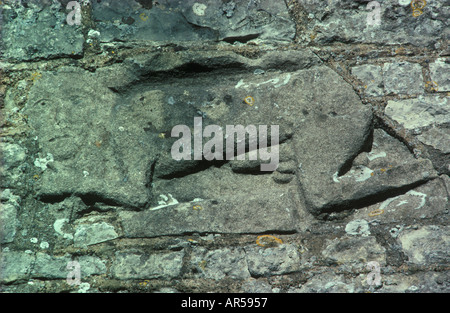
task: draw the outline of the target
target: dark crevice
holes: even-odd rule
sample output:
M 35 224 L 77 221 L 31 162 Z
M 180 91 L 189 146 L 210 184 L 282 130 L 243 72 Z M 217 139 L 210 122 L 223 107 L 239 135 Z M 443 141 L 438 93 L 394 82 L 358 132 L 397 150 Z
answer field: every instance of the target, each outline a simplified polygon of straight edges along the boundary
M 222 160 L 213 160 L 209 161 L 205 159 L 194 161 L 191 166 L 190 166 L 178 171 L 175 171 L 169 174 L 157 176 L 160 179 L 168 180 L 178 178 L 182 178 L 192 174 L 198 173 L 213 167 L 219 168 L 230 162 L 226 158 L 226 147 L 224 147 L 223 150 Z M 242 174 L 255 175 L 261 175 L 270 174 L 273 172 L 267 171 L 260 171 L 260 164 L 259 164 L 253 168 L 233 169 L 233 172 Z M 279 146 L 292 138 L 292 134 L 284 134 L 279 140 Z M 234 154 L 234 159 L 238 162 L 241 160 L 237 160 L 237 144 L 235 139 Z M 272 137 L 268 136 L 267 143 L 267 147 L 270 148 L 271 138 Z M 244 151 L 249 152 L 249 145 L 247 140 Z M 269 163 L 269 160 L 265 160 L 260 162 L 262 164 Z M 246 160 L 242 160 L 242 162 L 248 161 L 247 158 Z
M 215 69 L 209 66 L 193 62 L 189 62 L 189 63 L 184 64 L 181 66 L 176 68 L 175 70 L 176 72 L 189 73 L 208 73 L 213 71 Z
M 80 198 L 86 206 L 93 206 L 97 203 L 102 203 L 107 205 L 116 206 L 127 206 L 113 199 L 110 199 L 99 194 L 95 192 L 90 192 L 88 193 L 82 193 L 84 194 L 76 193 L 70 193 L 52 194 L 48 194 L 40 196 L 37 200 L 45 203 L 52 204 L 59 203 L 70 197 L 75 196 Z
M 293 235 L 299 233 L 295 230 L 288 230 L 284 231 L 280 230 L 267 230 L 269 231 L 250 233 L 252 232 L 246 232 L 232 233 L 222 232 L 206 231 L 202 232 L 192 231 L 182 232 L 174 234 L 160 235 L 148 236 L 144 236 L 140 237 L 140 236 L 127 237 L 125 238 L 136 239 L 161 238 L 166 237 L 174 237 L 178 238 L 180 236 L 196 236 L 194 235 L 202 236 L 206 236 L 210 234 L 230 235 L 231 236 L 236 235 L 240 236 L 245 235 L 257 236 L 264 235 Z
M 352 210 L 356 210 L 376 204 L 380 203 L 388 199 L 405 194 L 409 191 L 427 183 L 429 179 L 421 180 L 401 187 L 395 188 L 390 188 L 371 195 L 366 196 L 359 199 L 344 201 L 338 204 L 334 204 L 326 206 L 321 209 L 321 213 L 316 216 L 320 219 L 328 220 L 331 213 L 336 213 L 347 212 Z
M 256 39 L 258 38 L 260 34 L 248 34 L 250 35 L 240 36 L 235 36 L 223 38 L 222 41 L 232 44 L 235 42 L 246 43 L 251 40 Z
M 342 176 L 344 175 L 351 170 L 355 158 L 363 152 L 369 152 L 372 150 L 373 140 L 373 128 L 372 128 L 369 135 L 359 151 L 353 155 L 347 160 L 344 163 L 341 167 L 338 172 L 338 176 Z
M 173 172 L 169 174 L 165 175 L 158 176 L 159 179 L 168 180 L 178 178 L 182 178 L 192 174 L 198 173 L 208 169 L 209 168 L 214 167 L 219 168 L 225 164 L 229 162 L 225 160 L 215 160 L 211 161 L 203 160 L 202 161 L 198 161 L 198 163 L 195 163 L 192 167 L 186 168 L 182 170 Z
M 255 233 L 245 232 L 239 233 L 239 235 L 253 235 L 257 236 L 266 235 L 293 235 L 298 233 L 297 230 L 267 230 L 267 231 Z
M 402 137 L 384 121 L 382 117 L 377 115 L 374 115 L 376 126 L 376 128 L 382 129 L 392 137 L 396 139 L 406 146 L 406 147 L 410 152 L 410 153 L 414 155 L 414 146 L 410 143 L 404 138 Z
M 154 179 L 155 167 L 158 160 L 158 158 L 151 162 L 149 169 L 148 169 L 146 174 L 147 180 L 145 186 L 148 191 L 148 197 L 147 202 L 144 206 L 143 209 L 145 210 L 151 207 L 152 197 L 153 181 Z

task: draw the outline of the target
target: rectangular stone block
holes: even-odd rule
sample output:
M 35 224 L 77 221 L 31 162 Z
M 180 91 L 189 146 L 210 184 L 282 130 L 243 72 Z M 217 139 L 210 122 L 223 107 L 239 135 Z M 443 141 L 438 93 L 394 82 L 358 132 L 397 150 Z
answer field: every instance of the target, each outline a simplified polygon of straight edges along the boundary
M 248 266 L 250 272 L 253 277 L 258 277 L 270 275 L 279 275 L 291 273 L 300 270 L 300 255 L 294 245 L 288 244 L 282 244 L 276 247 L 271 247 L 265 248 L 254 245 L 246 247 L 245 248 Z
M 180 275 L 184 256 L 184 251 L 174 252 L 149 255 L 142 253 L 137 253 L 117 252 L 116 256 L 111 268 L 112 276 L 118 279 L 169 279 L 174 278 Z
M 288 232 L 295 231 L 293 214 L 295 207 L 288 193 L 280 194 L 274 193 L 270 195 L 266 192 L 265 198 L 243 195 L 236 197 L 222 197 L 220 202 L 213 200 L 185 203 L 165 207 L 154 210 L 150 209 L 139 212 L 124 211 L 119 213 L 119 218 L 122 224 L 125 237 L 153 237 L 167 235 L 179 235 L 196 232 L 203 233 L 259 233 L 274 230 Z

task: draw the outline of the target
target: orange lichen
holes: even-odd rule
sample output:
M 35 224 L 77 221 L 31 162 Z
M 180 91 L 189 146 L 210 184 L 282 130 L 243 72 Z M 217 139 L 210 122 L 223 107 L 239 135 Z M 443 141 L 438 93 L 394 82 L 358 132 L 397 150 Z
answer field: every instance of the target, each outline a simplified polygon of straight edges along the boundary
M 255 101 L 253 97 L 252 96 L 248 96 L 244 98 L 244 102 L 249 105 L 252 106 L 254 105 Z
M 265 246 L 276 244 L 276 243 L 281 244 L 283 243 L 282 240 L 271 235 L 262 235 L 257 237 L 256 244 L 262 247 L 267 247 Z M 264 242 L 262 243 L 261 244 L 261 239 Z
M 34 82 L 36 79 L 40 79 L 42 76 L 42 74 L 38 72 L 36 72 L 32 74 L 31 77 L 31 78 Z
M 384 212 L 384 210 L 382 209 L 376 209 L 370 212 L 369 213 L 368 215 L 371 217 L 383 214 Z
M 424 0 L 414 0 L 412 1 L 411 2 L 411 6 L 413 10 L 417 10 L 421 11 L 419 10 L 423 8 L 426 6 L 426 1 Z

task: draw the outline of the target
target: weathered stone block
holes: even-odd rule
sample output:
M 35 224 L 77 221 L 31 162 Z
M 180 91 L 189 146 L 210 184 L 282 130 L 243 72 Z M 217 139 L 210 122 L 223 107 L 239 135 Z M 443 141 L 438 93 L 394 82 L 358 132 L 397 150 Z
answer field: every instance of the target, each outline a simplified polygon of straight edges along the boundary
M 414 229 L 408 229 L 399 234 L 398 241 L 402 246 L 403 250 L 408 257 L 410 262 L 420 265 L 441 264 L 449 265 L 450 261 L 450 257 L 448 253 L 450 250 L 450 238 L 449 234 L 450 228 L 449 226 L 444 226 L 427 225 Z
M 198 277 L 217 280 L 223 279 L 227 277 L 233 279 L 241 280 L 249 278 L 250 276 L 246 259 L 246 255 L 243 248 L 226 248 L 209 251 L 200 247 L 193 250 L 191 260 L 191 267 L 198 273 Z
M 352 68 L 352 75 L 355 75 L 358 79 L 362 81 L 364 85 L 364 91 L 367 96 L 375 97 L 384 95 L 384 85 L 383 81 L 382 68 L 377 65 L 366 64 L 364 65 L 356 66 Z
M 8 203 L 0 203 L 0 243 L 9 243 L 13 241 L 16 234 L 16 229 L 18 225 L 17 213 L 17 209 L 15 205 Z
M 328 241 L 327 245 L 322 252 L 323 257 L 338 263 L 352 264 L 357 267 L 362 268 L 366 267 L 367 263 L 372 261 L 376 261 L 382 266 L 386 264 L 386 259 L 385 248 L 380 245 L 373 236 L 362 236 L 360 237 L 353 236 L 349 237 L 345 237 L 337 238 L 331 241 Z
M 450 122 L 450 102 L 448 97 L 430 96 L 426 96 L 413 99 L 408 99 L 395 101 L 393 100 L 389 101 L 385 109 L 385 114 L 403 125 L 406 129 L 411 129 L 443 124 Z
M 99 223 L 95 223 L 90 225 L 82 224 L 77 227 L 74 236 L 74 247 L 84 247 L 95 244 L 107 241 L 112 240 L 118 237 L 118 235 L 115 230 L 113 226 L 104 222 Z
M 431 80 L 437 84 L 436 88 L 438 92 L 439 91 L 450 91 L 450 79 L 448 74 L 450 71 L 450 65 L 448 59 L 449 58 L 439 58 L 434 62 L 429 65 L 430 69 L 430 72 Z
M 387 94 L 406 94 L 410 95 L 417 94 L 424 94 L 424 87 L 422 75 L 422 67 L 418 64 L 406 62 L 397 62 L 395 63 L 385 63 L 383 69 L 383 74 L 384 84 L 385 90 Z
M 295 224 L 293 218 L 295 206 L 288 194 L 281 195 L 274 192 L 271 196 L 266 190 L 264 198 L 254 198 L 243 195 L 232 197 L 221 197 L 219 201 L 209 200 L 187 203 L 182 203 L 157 209 L 150 209 L 140 212 L 123 211 L 119 213 L 119 219 L 122 224 L 125 237 L 153 237 L 167 235 L 178 235 L 196 232 L 203 233 L 207 232 L 216 233 L 258 233 L 272 230 L 287 231 L 295 231 Z
M 3 12 L 3 26 L 2 33 L 4 52 L 4 57 L 9 59 L 22 60 L 33 60 L 43 58 L 51 58 L 73 56 L 80 56 L 83 52 L 84 37 L 80 26 L 76 25 L 68 25 L 66 21 L 68 12 L 63 8 L 59 2 L 54 2 L 53 4 L 27 7 L 22 4 L 15 4 L 5 5 Z
M 298 251 L 294 245 L 288 244 L 282 244 L 276 247 L 272 247 L 246 246 L 245 249 L 249 272 L 251 273 L 252 277 L 256 277 L 276 275 L 281 275 L 299 271 L 300 267 L 300 256 Z
M 127 252 L 121 251 L 116 253 L 115 258 L 111 267 L 111 272 L 114 278 L 121 279 L 171 279 L 180 276 L 183 261 L 184 251 L 154 254 L 150 255 L 140 252 Z

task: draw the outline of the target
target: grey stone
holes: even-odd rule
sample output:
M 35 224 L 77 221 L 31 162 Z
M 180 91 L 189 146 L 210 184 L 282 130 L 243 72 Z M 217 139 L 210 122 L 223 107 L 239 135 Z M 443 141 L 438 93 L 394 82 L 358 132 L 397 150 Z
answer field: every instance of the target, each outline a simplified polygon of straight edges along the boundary
M 2 167 L 3 171 L 1 172 L 11 169 L 20 165 L 26 160 L 26 156 L 27 150 L 23 147 L 17 144 L 4 142 L 1 142 L 2 158 Z
M 0 255 L 0 282 L 9 283 L 14 281 L 28 278 L 31 270 L 31 266 L 35 260 L 34 256 L 28 253 L 21 251 L 5 251 L 4 248 Z
M 68 274 L 73 270 L 70 268 L 66 268 L 70 261 L 74 261 L 78 262 L 80 266 L 80 277 L 83 279 L 93 275 L 103 274 L 106 273 L 106 265 L 100 258 L 91 256 L 82 256 L 77 260 L 73 260 L 70 255 L 58 256 L 54 256 L 39 252 L 36 254 L 36 258 L 31 271 L 31 277 L 53 279 L 67 278 Z
M 350 0 L 334 1 L 308 0 L 298 0 L 305 9 L 305 14 L 309 17 L 302 22 L 307 24 L 307 29 L 313 30 L 313 40 L 307 31 L 299 37 L 306 42 L 314 41 L 314 43 L 324 45 L 336 42 L 340 42 L 345 44 L 368 43 L 386 45 L 411 44 L 415 46 L 431 46 L 447 36 L 446 23 L 450 15 L 449 11 L 442 8 L 439 3 L 427 2 L 424 14 L 417 18 L 412 17 L 412 8 L 408 5 L 402 5 L 396 0 L 379 1 L 379 25 L 370 25 L 370 21 L 377 16 L 374 8 L 368 8 L 369 1 L 354 1 Z
M 74 236 L 74 247 L 84 247 L 95 244 L 107 241 L 112 240 L 118 237 L 118 235 L 115 230 L 113 226 L 104 222 L 99 223 L 94 223 L 90 225 L 84 225 L 86 224 L 79 225 L 76 229 Z
M 436 177 L 438 176 L 430 160 L 416 160 L 404 145 L 381 130 L 375 129 L 373 133 L 373 140 L 371 152 L 364 152 L 361 146 L 359 154 L 355 147 L 353 160 L 348 156 L 352 162 L 352 166 L 343 174 L 339 175 L 340 170 L 335 159 L 317 155 L 315 161 L 325 158 L 326 162 L 317 163 L 310 159 L 309 164 L 303 161 L 302 166 L 303 171 L 299 171 L 302 184 L 306 198 L 311 206 L 311 212 L 317 214 L 342 208 L 350 209 L 360 201 L 367 199 L 372 195 L 389 190 L 393 190 Z M 321 151 L 330 150 L 328 146 L 320 146 L 318 141 L 313 150 L 309 148 L 299 149 L 299 153 L 306 153 L 306 155 L 316 155 Z M 313 132 L 317 137 L 318 131 Z M 335 134 L 342 136 L 342 132 Z M 307 147 L 306 141 L 303 146 Z M 328 169 L 324 168 L 328 164 Z
M 23 180 L 23 176 L 24 172 L 29 165 L 26 163 L 27 155 L 27 149 L 18 144 L 5 142 L 2 141 L 0 144 L 0 149 L 2 153 L 0 157 L 0 186 L 4 188 L 12 188 L 17 187 L 21 180 Z
M 10 203 L 0 203 L 0 243 L 9 243 L 13 241 L 15 237 L 16 233 L 16 229 L 18 225 L 17 210 L 16 206 Z
M 413 189 L 406 191 L 375 204 L 370 205 L 357 211 L 352 217 L 352 219 L 364 219 L 371 223 L 383 224 L 394 223 L 405 220 L 405 216 L 414 220 L 431 219 L 444 213 L 448 205 L 448 198 L 444 180 L 447 175 L 442 175 L 440 178 L 434 179 Z
M 15 4 L 7 5 L 3 8 L 3 27 L 2 31 L 4 51 L 4 57 L 9 59 L 22 60 L 30 60 L 42 58 L 51 58 L 73 56 L 80 56 L 83 52 L 84 37 L 80 26 L 76 25 L 68 25 L 66 21 L 67 14 L 59 2 L 55 2 L 50 6 L 35 6 L 26 7 L 15 2 Z
M 148 168 L 155 157 L 158 147 L 150 144 L 149 140 L 145 140 L 146 135 L 144 129 L 149 121 L 153 121 L 152 112 L 140 104 L 132 109 L 120 103 L 119 98 L 93 75 L 83 70 L 72 68 L 65 68 L 56 73 L 43 73 L 43 77 L 32 86 L 26 110 L 30 117 L 30 123 L 37 131 L 43 155 L 51 154 L 54 160 L 39 181 L 38 196 L 70 194 L 83 195 L 96 195 L 99 202 L 121 203 L 132 206 L 140 206 L 148 200 L 146 185 Z M 132 125 L 127 125 L 127 120 L 133 120 Z M 72 81 L 75 74 L 79 79 Z M 158 95 L 150 92 L 154 96 L 158 99 Z M 138 114 L 136 110 L 142 110 Z M 131 119 L 131 115 L 137 115 Z M 159 104 L 154 102 L 155 107 Z
M 136 207 L 142 207 L 149 202 L 154 202 L 161 190 L 150 191 L 149 181 L 156 177 L 170 177 L 194 171 L 199 162 L 194 160 L 181 162 L 174 161 L 169 151 L 174 139 L 159 137 L 171 130 L 174 125 L 192 125 L 193 118 L 200 109 L 206 112 L 210 120 L 204 122 L 222 125 L 231 121 L 237 125 L 271 123 L 265 118 L 270 112 L 271 120 L 276 120 L 278 112 L 273 112 L 271 104 L 258 103 L 258 108 L 253 113 L 235 114 L 233 107 L 241 112 L 248 111 L 241 101 L 256 85 L 261 92 L 265 92 L 267 83 L 271 86 L 269 91 L 285 87 L 301 74 L 275 73 L 255 76 L 250 70 L 246 75 L 220 77 L 223 83 L 210 85 L 210 93 L 215 100 L 206 102 L 205 83 L 202 79 L 186 86 L 174 95 L 169 84 L 148 90 L 141 76 L 148 75 L 154 71 L 170 71 L 183 65 L 193 63 L 213 68 L 227 64 L 239 64 L 243 69 L 264 68 L 282 68 L 297 69 L 318 64 L 318 59 L 308 50 L 285 53 L 273 52 L 258 60 L 249 60 L 230 52 L 218 52 L 214 55 L 204 53 L 192 54 L 181 52 L 169 58 L 161 58 L 161 53 L 133 56 L 120 67 L 115 65 L 101 69 L 94 73 L 71 67 L 62 67 L 56 72 L 43 72 L 41 78 L 35 82 L 31 88 L 24 113 L 30 116 L 29 123 L 35 130 L 41 150 L 38 158 L 47 160 L 47 156 L 52 155 L 54 161 L 46 163 L 45 173 L 36 185 L 39 198 L 71 194 L 96 198 L 98 202 Z M 277 120 L 281 130 L 280 140 L 286 139 L 292 132 L 289 128 L 290 121 Z M 137 89 L 125 92 L 114 92 L 111 90 L 128 90 L 126 86 L 133 83 Z M 291 101 L 294 95 L 280 98 L 280 102 Z M 171 97 L 179 100 L 173 105 L 168 105 L 167 101 Z M 231 103 L 226 104 L 224 100 L 232 94 Z M 162 181 L 154 179 L 155 187 Z M 124 79 L 117 80 L 118 75 Z M 78 79 L 73 81 L 74 74 Z
M 199 3 L 192 0 L 184 1 L 179 3 L 163 0 L 150 7 L 144 7 L 135 0 L 126 0 L 119 4 L 114 1 L 93 2 L 93 15 L 96 22 L 96 29 L 100 32 L 99 39 L 104 42 L 120 40 L 177 41 L 217 40 L 249 40 L 245 38 L 255 38 L 277 40 L 292 40 L 295 34 L 295 26 L 289 15 L 284 3 L 265 0 L 255 2 L 255 6 L 248 6 L 243 3 L 232 4 L 231 2 L 225 4 L 218 2 Z
M 383 77 L 385 90 L 387 94 L 406 94 L 411 95 L 424 93 L 424 87 L 422 75 L 422 67 L 418 64 L 406 62 L 396 62 L 394 63 L 385 63 L 383 67 Z
M 201 247 L 198 247 L 193 250 L 190 263 L 195 272 L 197 272 L 198 277 L 219 280 L 227 277 L 240 280 L 246 279 L 250 277 L 244 249 L 240 248 L 226 248 L 209 251 Z
M 211 40 L 216 39 L 216 34 L 211 30 L 206 28 L 198 30 L 187 21 L 180 12 L 179 8 L 173 8 L 169 1 L 162 1 L 160 5 L 154 6 L 151 8 L 144 8 L 136 1 L 132 0 L 120 1 L 122 2 L 110 1 L 93 2 L 93 18 L 97 21 L 96 26 L 96 30 L 100 33 L 98 37 L 101 42 L 107 42 L 121 40 L 175 41 Z
M 448 58 L 439 58 L 434 62 L 429 65 L 430 69 L 430 73 L 431 79 L 433 82 L 437 83 L 437 90 L 440 91 L 450 91 L 450 79 L 448 74 L 450 71 L 450 65 L 448 62 Z
M 226 4 L 219 2 L 212 1 L 203 6 L 192 0 L 188 0 L 182 8 L 183 15 L 191 23 L 205 28 L 214 30 L 218 35 L 218 39 L 230 41 L 234 38 L 239 42 L 239 39 L 248 37 L 253 38 L 290 41 L 294 38 L 295 32 L 295 25 L 290 17 L 285 3 L 276 1 L 263 0 L 244 2 L 237 2 L 231 12 L 230 3 Z M 202 10 L 195 9 L 197 8 L 202 8 Z
M 183 265 L 184 250 L 176 252 L 162 253 L 149 255 L 142 252 L 126 252 L 122 251 L 116 252 L 115 257 L 110 270 L 113 277 L 121 280 L 128 279 L 170 279 L 178 277 L 181 273 L 182 263 Z
M 426 225 L 420 227 L 417 229 L 408 229 L 404 231 L 399 235 L 398 240 L 401 245 L 404 252 L 409 257 L 409 262 L 420 265 L 440 264 L 449 265 L 450 259 L 448 252 L 450 248 L 449 226 L 444 226 Z
M 67 278 L 69 271 L 66 267 L 67 267 L 68 262 L 72 261 L 70 255 L 60 256 L 52 256 L 44 253 L 38 252 L 36 256 L 35 262 L 32 268 L 32 273 L 31 273 L 33 277 L 53 279 L 63 278 Z
M 155 209 L 150 209 L 140 212 L 123 211 L 118 214 L 122 225 L 125 237 L 152 237 L 166 235 L 177 235 L 194 232 L 233 233 L 256 233 L 269 231 L 274 229 L 282 231 L 292 231 L 296 228 L 293 222 L 294 204 L 289 193 L 280 194 L 274 191 L 271 195 L 265 190 L 264 195 L 253 197 L 244 194 L 232 196 L 222 196 L 219 201 L 209 200 L 186 203 L 182 203 Z
M 384 89 L 382 69 L 380 66 L 376 65 L 368 64 L 356 66 L 351 69 L 352 75 L 355 75 L 358 79 L 362 81 L 364 85 L 364 91 L 367 96 L 372 96 L 376 97 L 384 95 Z
M 362 219 L 358 219 L 350 222 L 346 225 L 345 230 L 347 234 L 352 235 L 359 235 L 366 236 L 370 235 L 369 225 L 367 221 Z
M 350 279 L 345 278 L 344 275 L 338 275 L 329 270 L 323 273 L 317 274 L 306 282 L 306 283 L 301 285 L 300 288 L 291 291 L 291 292 L 302 293 L 354 293 L 362 291 L 360 284 L 355 283 Z
M 12 190 L 8 188 L 6 189 L 2 189 L 0 192 L 0 201 L 3 202 L 7 202 L 16 206 L 19 206 L 21 201 L 21 197 L 17 195 L 16 195 L 11 191 Z
M 245 293 L 273 293 L 272 288 L 267 282 L 252 278 L 251 278 L 243 284 L 241 290 Z
M 439 293 L 448 292 L 449 284 L 449 271 L 437 272 L 430 270 L 411 274 L 402 274 L 382 275 L 383 286 L 378 292 L 387 293 Z
M 97 257 L 87 255 L 85 256 L 81 256 L 77 259 L 80 265 L 81 278 L 89 277 L 89 276 L 93 275 L 97 275 L 104 274 L 107 272 L 106 261 L 101 259 Z
M 367 266 L 367 263 L 373 261 L 378 262 L 382 266 L 386 264 L 386 250 L 376 240 L 375 236 L 363 236 L 359 237 L 353 236 L 349 237 L 345 236 L 331 240 L 327 240 L 326 246 L 322 253 L 324 258 L 334 262 L 346 264 L 351 264 L 361 269 Z
M 290 244 L 282 244 L 276 247 L 261 247 L 254 245 L 245 247 L 245 249 L 248 266 L 249 271 L 252 277 L 256 277 L 287 274 L 301 270 L 300 269 L 300 256 L 295 246 Z
M 441 98 L 438 96 L 427 96 L 423 97 L 394 101 L 396 100 L 389 100 L 385 110 L 385 115 L 403 125 L 404 128 L 411 129 L 425 127 L 433 125 L 438 125 L 448 123 L 450 120 L 450 105 L 448 97 Z
M 417 137 L 421 142 L 434 148 L 441 151 L 442 153 L 446 154 L 450 153 L 450 128 L 440 128 L 434 127 L 424 132 Z

